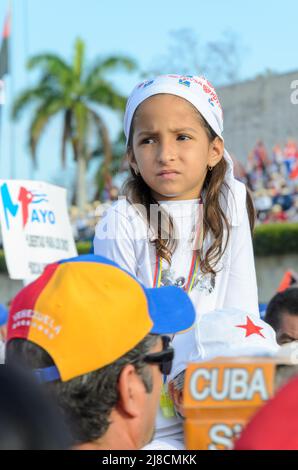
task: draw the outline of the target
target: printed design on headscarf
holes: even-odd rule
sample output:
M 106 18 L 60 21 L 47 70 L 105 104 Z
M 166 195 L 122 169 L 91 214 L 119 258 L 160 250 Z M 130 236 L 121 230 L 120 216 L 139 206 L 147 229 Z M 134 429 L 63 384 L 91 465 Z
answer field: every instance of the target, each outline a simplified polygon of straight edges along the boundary
M 178 78 L 179 84 L 182 84 L 187 86 L 188 88 L 193 83 L 200 86 L 206 95 L 210 95 L 208 99 L 209 104 L 213 107 L 216 105 L 220 108 L 222 115 L 223 111 L 220 102 L 213 86 L 205 77 L 197 77 L 190 75 L 168 75 L 169 78 Z
M 199 272 L 196 277 L 193 284 L 192 291 L 195 290 L 202 292 L 206 295 L 210 295 L 215 288 L 215 275 L 211 274 L 203 274 Z M 177 276 L 176 272 L 173 269 L 169 268 L 167 269 L 163 269 L 161 276 L 160 286 L 174 286 L 179 287 L 183 289 L 186 287 L 187 281 L 187 276 Z
M 189 80 L 185 79 L 179 79 L 179 82 L 178 83 L 188 87 L 190 87 L 191 83 Z
M 154 80 L 148 80 L 144 82 L 143 82 L 138 85 L 138 89 L 142 88 L 146 88 L 154 83 Z
M 178 84 L 183 85 L 189 88 L 192 83 L 200 86 L 206 95 L 210 95 L 208 99 L 209 104 L 213 107 L 216 105 L 218 106 L 223 114 L 223 111 L 220 102 L 213 86 L 204 76 L 198 77 L 191 75 L 182 75 L 168 74 L 167 77 L 172 78 L 178 79 Z M 144 89 L 151 85 L 155 82 L 155 79 L 151 79 L 140 83 L 138 86 L 138 89 Z

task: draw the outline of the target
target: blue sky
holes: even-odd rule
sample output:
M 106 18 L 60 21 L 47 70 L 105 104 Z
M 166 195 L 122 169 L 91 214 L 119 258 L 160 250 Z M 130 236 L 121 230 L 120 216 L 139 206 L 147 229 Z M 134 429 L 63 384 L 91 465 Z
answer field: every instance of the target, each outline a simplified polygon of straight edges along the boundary
M 243 47 L 242 66 L 239 74 L 241 79 L 249 78 L 268 69 L 280 72 L 298 70 L 298 54 L 296 37 L 298 5 L 297 0 L 285 0 L 278 2 L 267 0 L 251 0 L 247 2 L 214 0 L 210 2 L 199 0 L 153 0 L 145 2 L 134 0 L 116 0 L 108 2 L 101 0 L 12 0 L 14 13 L 12 45 L 13 51 L 13 84 L 7 79 L 7 104 L 4 108 L 2 132 L 0 148 L 0 177 L 9 177 L 12 171 L 9 159 L 12 150 L 16 161 L 15 176 L 19 178 L 36 178 L 70 185 L 74 174 L 74 166 L 69 158 L 68 171 L 62 172 L 59 165 L 60 122 L 58 118 L 48 128 L 39 148 L 39 169 L 33 173 L 32 167 L 26 145 L 26 131 L 28 124 L 28 115 L 15 125 L 12 133 L 8 125 L 8 113 L 12 87 L 15 93 L 34 82 L 34 76 L 29 75 L 24 66 L 27 57 L 33 54 L 46 51 L 53 51 L 67 58 L 71 57 L 74 40 L 78 35 L 86 41 L 88 59 L 92 60 L 98 55 L 124 54 L 135 58 L 144 71 L 161 55 L 167 53 L 170 42 L 170 32 L 184 28 L 192 29 L 202 43 L 218 39 L 224 31 L 233 31 L 239 38 Z M 139 77 L 135 74 L 131 76 L 116 74 L 113 78 L 117 87 L 124 93 L 129 92 Z M 119 128 L 119 120 L 108 111 L 104 115 L 113 137 Z M 0 23 L 1 29 L 9 0 L 0 0 Z

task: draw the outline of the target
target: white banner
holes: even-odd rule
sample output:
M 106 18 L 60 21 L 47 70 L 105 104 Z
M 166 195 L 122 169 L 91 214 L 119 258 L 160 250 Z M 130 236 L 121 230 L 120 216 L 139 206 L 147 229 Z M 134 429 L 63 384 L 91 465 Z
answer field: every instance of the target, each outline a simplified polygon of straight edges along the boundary
M 10 279 L 32 280 L 39 276 L 46 265 L 64 258 L 69 258 L 77 255 L 67 209 L 66 194 L 66 189 L 42 182 L 26 180 L 0 180 L 0 218 L 5 256 Z

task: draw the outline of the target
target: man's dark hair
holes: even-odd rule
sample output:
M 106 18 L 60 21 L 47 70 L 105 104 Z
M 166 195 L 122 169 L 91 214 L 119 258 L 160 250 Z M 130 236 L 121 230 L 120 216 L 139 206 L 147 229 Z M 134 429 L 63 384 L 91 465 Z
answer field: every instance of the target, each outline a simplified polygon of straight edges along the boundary
M 267 308 L 266 313 L 264 320 L 271 325 L 273 329 L 277 332 L 280 327 L 282 314 L 286 313 L 290 315 L 298 315 L 298 288 L 292 287 L 275 295 L 270 301 Z
M 158 336 L 154 335 L 147 335 L 138 345 L 115 362 L 100 369 L 75 378 L 66 382 L 57 381 L 46 384 L 62 412 L 70 431 L 74 445 L 93 441 L 102 437 L 106 432 L 110 424 L 109 417 L 119 398 L 118 389 L 118 379 L 123 368 L 128 364 L 133 363 L 144 384 L 147 393 L 151 393 L 153 385 L 150 370 L 142 360 L 142 356 L 146 354 L 156 344 Z M 52 359 L 46 351 L 32 342 L 24 339 L 13 339 L 6 345 L 6 364 L 20 363 L 27 368 L 34 369 L 48 367 L 54 364 Z

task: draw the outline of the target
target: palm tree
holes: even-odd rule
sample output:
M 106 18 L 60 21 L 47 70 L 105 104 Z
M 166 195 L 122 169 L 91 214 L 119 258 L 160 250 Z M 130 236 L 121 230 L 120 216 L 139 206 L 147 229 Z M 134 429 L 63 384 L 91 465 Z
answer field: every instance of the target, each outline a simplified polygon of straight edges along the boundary
M 98 105 L 104 105 L 116 111 L 124 111 L 126 98 L 117 92 L 108 79 L 105 78 L 106 73 L 121 67 L 128 71 L 136 70 L 136 65 L 134 61 L 126 57 L 111 57 L 104 59 L 99 59 L 89 68 L 85 67 L 85 44 L 80 38 L 75 41 L 75 51 L 72 63 L 68 63 L 60 57 L 54 54 L 40 54 L 31 58 L 28 63 L 29 70 L 36 69 L 41 69 L 41 76 L 36 86 L 25 90 L 19 95 L 15 101 L 12 114 L 14 119 L 18 118 L 23 110 L 29 105 L 34 105 L 34 112 L 29 131 L 29 147 L 34 163 L 36 163 L 37 146 L 43 133 L 50 120 L 59 113 L 63 113 L 63 124 L 61 154 L 62 165 L 65 166 L 67 145 L 71 145 L 74 159 L 77 163 L 76 202 L 81 211 L 86 201 L 86 173 L 88 163 L 93 154 L 92 142 L 96 139 L 95 147 L 102 149 L 103 160 L 101 171 L 104 181 L 109 181 L 112 158 L 112 149 L 108 130 L 96 107 Z
M 112 177 L 113 177 L 120 173 L 124 173 L 128 171 L 128 165 L 125 152 L 126 142 L 125 136 L 122 130 L 112 144 L 112 154 L 113 158 L 110 167 L 110 184 L 112 181 Z M 104 174 L 104 165 L 99 165 L 99 166 L 95 175 L 96 188 L 95 199 L 99 199 L 101 194 L 103 190 L 107 185 L 107 180 Z M 92 158 L 98 158 L 103 159 L 104 152 L 103 151 L 103 145 L 95 149 L 92 154 Z

